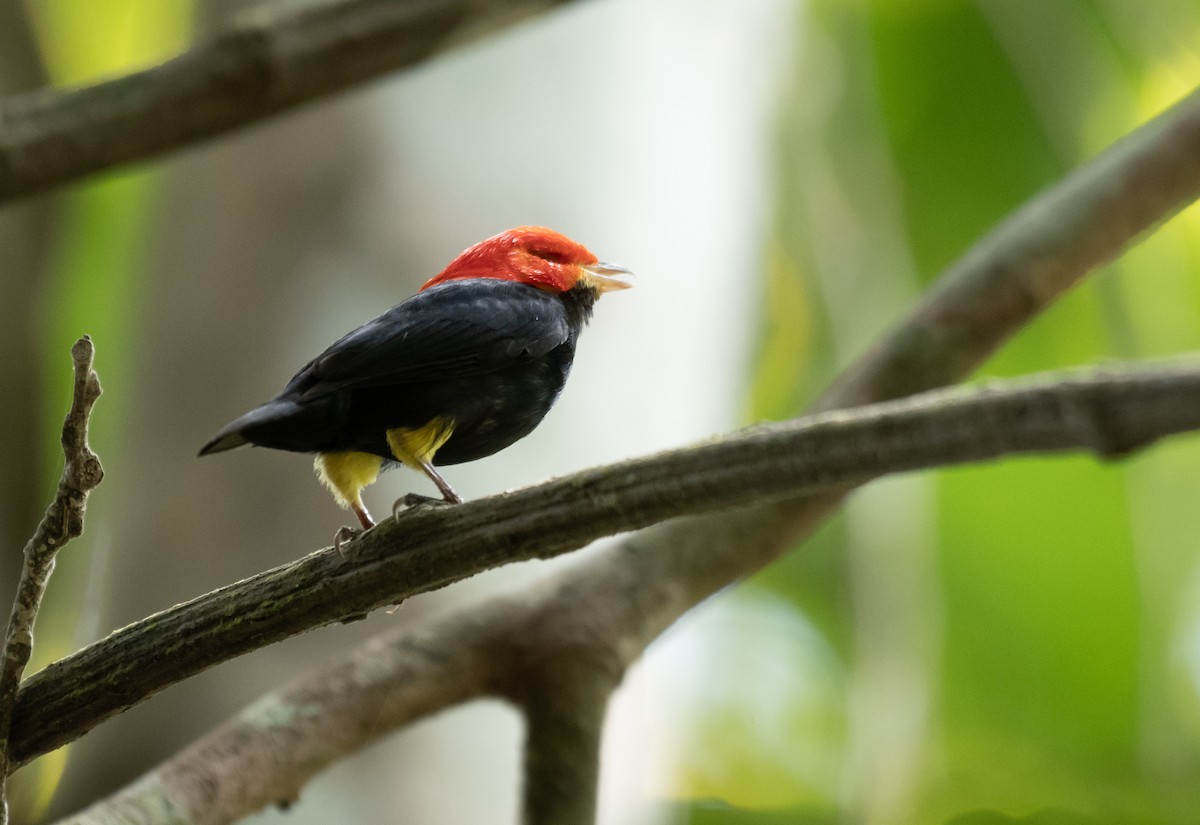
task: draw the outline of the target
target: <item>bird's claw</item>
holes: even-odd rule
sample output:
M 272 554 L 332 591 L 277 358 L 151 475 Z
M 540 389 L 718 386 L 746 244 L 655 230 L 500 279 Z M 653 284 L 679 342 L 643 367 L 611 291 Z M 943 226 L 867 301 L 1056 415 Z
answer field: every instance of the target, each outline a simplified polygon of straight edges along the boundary
M 342 526 L 336 532 L 334 538 L 334 547 L 340 557 L 344 559 L 343 544 L 347 544 L 353 541 L 363 534 L 366 531 L 347 526 Z
M 398 519 L 399 514 L 402 509 L 420 506 L 440 506 L 449 505 L 462 502 L 455 502 L 426 496 L 414 493 L 409 493 L 394 502 L 392 509 L 393 519 Z

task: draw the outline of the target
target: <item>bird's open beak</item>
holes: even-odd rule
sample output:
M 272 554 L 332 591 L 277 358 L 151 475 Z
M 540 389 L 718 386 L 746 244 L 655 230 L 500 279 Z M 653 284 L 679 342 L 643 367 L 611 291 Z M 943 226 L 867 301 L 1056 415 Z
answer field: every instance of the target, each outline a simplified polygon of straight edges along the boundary
M 625 279 L 634 276 L 630 270 L 621 266 L 600 262 L 582 266 L 586 279 L 602 293 L 630 288 L 634 285 Z

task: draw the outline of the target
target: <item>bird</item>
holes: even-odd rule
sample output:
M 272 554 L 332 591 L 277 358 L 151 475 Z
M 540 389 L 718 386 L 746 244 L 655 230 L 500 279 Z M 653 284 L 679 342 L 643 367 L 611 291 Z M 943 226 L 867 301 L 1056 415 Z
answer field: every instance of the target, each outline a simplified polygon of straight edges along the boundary
M 300 369 L 277 396 L 230 422 L 199 450 L 199 457 L 250 445 L 315 455 L 314 470 L 339 505 L 353 512 L 364 531 L 376 525 L 360 496 L 383 469 L 405 465 L 426 475 L 449 504 L 463 501 L 436 468 L 488 457 L 530 434 L 554 405 L 570 373 L 579 336 L 601 294 L 630 287 L 628 268 L 601 262 L 584 246 L 544 226 L 518 226 L 469 247 L 407 299 L 340 338 Z

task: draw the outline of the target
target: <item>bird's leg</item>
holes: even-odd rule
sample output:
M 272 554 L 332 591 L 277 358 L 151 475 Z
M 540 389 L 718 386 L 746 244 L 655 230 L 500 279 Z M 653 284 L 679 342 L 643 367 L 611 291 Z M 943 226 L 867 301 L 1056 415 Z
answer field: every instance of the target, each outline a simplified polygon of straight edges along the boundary
M 421 468 L 434 483 L 442 494 L 446 502 L 457 504 L 465 503 L 464 501 L 453 489 L 428 460 L 424 460 L 420 462 Z
M 354 513 L 362 526 L 362 529 L 345 526 L 339 528 L 336 532 L 334 538 L 334 546 L 339 555 L 345 558 L 342 549 L 343 544 L 356 538 L 366 531 L 374 527 L 375 523 L 360 499 L 350 502 L 350 508 Z
M 360 522 L 364 531 L 368 530 L 374 527 L 375 523 L 363 504 L 360 499 L 350 503 L 350 507 Z
M 422 469 L 435 484 L 443 495 L 443 499 L 437 499 L 414 493 L 407 494 L 394 502 L 393 507 L 393 519 L 398 518 L 398 513 L 402 507 L 411 507 L 424 504 L 433 505 L 458 504 L 465 503 L 462 499 L 436 470 L 429 461 L 420 461 L 419 464 Z

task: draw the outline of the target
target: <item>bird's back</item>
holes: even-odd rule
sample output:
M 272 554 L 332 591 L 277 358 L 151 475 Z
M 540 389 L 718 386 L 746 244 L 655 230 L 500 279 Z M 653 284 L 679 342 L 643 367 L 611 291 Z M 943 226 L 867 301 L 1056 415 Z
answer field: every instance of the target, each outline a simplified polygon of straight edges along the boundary
M 451 433 L 437 451 L 436 464 L 455 464 L 491 455 L 530 433 L 547 413 L 561 392 L 572 363 L 577 337 L 591 309 L 594 295 L 552 295 L 528 285 L 506 281 L 479 279 L 436 286 L 418 294 L 340 339 L 297 373 L 278 397 L 241 417 L 220 432 L 203 452 L 213 452 L 246 443 L 299 452 L 363 452 L 394 459 L 386 437 L 389 430 L 422 428 L 436 419 L 451 421 Z

